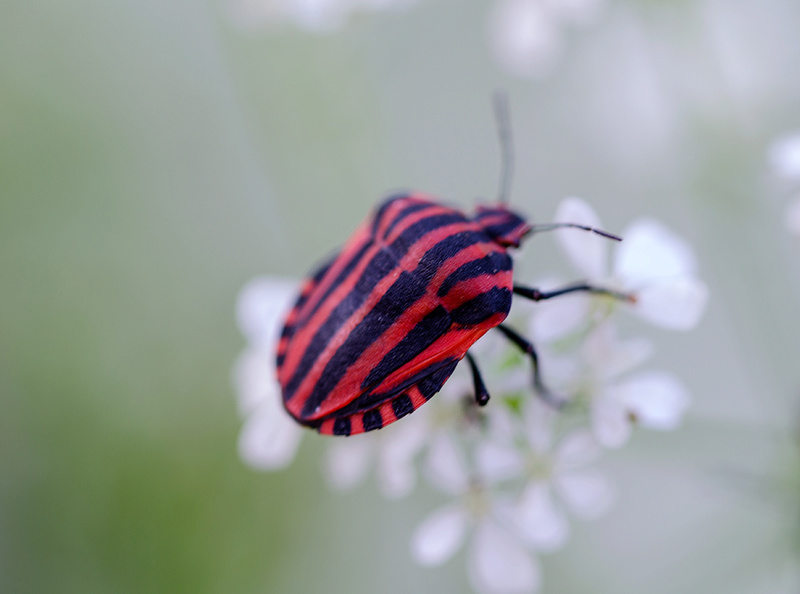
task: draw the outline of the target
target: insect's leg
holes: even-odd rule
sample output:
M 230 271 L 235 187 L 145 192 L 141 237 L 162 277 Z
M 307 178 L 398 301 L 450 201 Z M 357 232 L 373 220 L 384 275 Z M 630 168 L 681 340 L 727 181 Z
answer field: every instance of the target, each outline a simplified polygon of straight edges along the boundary
M 480 406 L 484 406 L 488 403 L 490 396 L 473 357 L 467 352 L 466 358 L 471 370 L 472 374 L 475 392 L 475 397 L 476 403 Z
M 632 294 L 619 292 L 586 283 L 575 283 L 555 290 L 544 292 L 537 289 L 518 285 L 513 285 L 513 293 L 535 301 L 540 301 L 575 292 L 587 292 L 593 294 L 606 295 L 623 301 L 634 302 L 636 297 Z
M 547 388 L 542 381 L 539 366 L 538 356 L 533 345 L 519 334 L 505 325 L 501 324 L 496 327 L 513 343 L 525 353 L 526 353 L 531 360 L 533 368 L 533 375 L 534 387 L 541 398 L 556 408 L 561 408 L 565 403 L 564 399 L 556 395 Z

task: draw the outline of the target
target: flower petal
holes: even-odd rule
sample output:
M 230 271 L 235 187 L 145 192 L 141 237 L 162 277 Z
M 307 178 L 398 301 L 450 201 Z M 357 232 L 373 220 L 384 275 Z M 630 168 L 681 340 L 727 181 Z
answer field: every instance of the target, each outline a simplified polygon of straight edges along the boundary
M 414 462 L 415 457 L 426 443 L 430 429 L 428 423 L 424 422 L 424 411 L 418 411 L 416 415 L 405 420 L 403 424 L 394 425 L 383 433 L 377 471 L 380 489 L 383 495 L 391 500 L 401 498 L 411 493 L 415 486 L 417 474 Z
M 615 495 L 614 487 L 609 480 L 598 471 L 577 471 L 561 472 L 554 478 L 554 486 L 557 490 L 561 498 L 575 515 L 584 519 L 591 519 L 599 517 L 605 513 L 612 505 Z
M 618 384 L 614 388 L 619 399 L 635 417 L 637 422 L 644 427 L 660 430 L 673 430 L 679 426 L 690 401 L 690 397 L 687 389 L 674 375 L 665 372 L 651 371 L 640 373 Z
M 468 522 L 467 512 L 460 505 L 452 504 L 435 511 L 424 519 L 414 532 L 411 542 L 411 555 L 417 563 L 424 566 L 438 566 L 450 559 L 458 550 L 462 546 Z
M 477 444 L 475 452 L 475 463 L 481 478 L 489 484 L 496 484 L 513 478 L 522 474 L 525 464 L 521 454 L 518 449 L 509 444 L 502 445 L 491 441 L 482 441 Z
M 516 434 L 518 419 L 504 406 L 489 406 L 486 412 L 486 434 L 487 438 L 495 443 L 509 447 L 513 447 L 515 434 Z M 526 373 L 526 381 L 522 386 L 526 386 L 530 384 L 530 374 Z M 508 373 L 514 373 L 513 369 L 508 371 Z M 492 385 L 494 390 L 495 385 L 493 381 Z M 514 390 L 508 390 L 509 393 Z
M 674 330 L 689 330 L 693 328 L 699 323 L 706 306 L 708 298 L 708 288 L 703 282 L 692 277 L 681 278 L 652 282 L 640 290 L 636 292 L 636 302 L 632 307 L 633 311 L 638 315 L 649 322 L 661 327 Z
M 451 436 L 445 433 L 439 433 L 432 441 L 429 446 L 425 469 L 426 477 L 433 486 L 450 495 L 458 495 L 464 493 L 468 487 L 468 479 L 466 465 L 462 452 L 458 447 Z
M 595 438 L 589 431 L 578 429 L 568 434 L 562 439 L 553 455 L 553 463 L 559 470 L 566 469 L 570 469 L 583 466 L 597 459 L 600 455 L 601 451 Z
M 693 251 L 688 242 L 674 233 L 659 221 L 652 219 L 639 219 L 630 225 L 623 233 L 624 239 L 615 253 L 614 264 L 614 274 L 625 282 L 626 286 L 636 289 L 647 281 L 656 279 L 675 278 L 693 274 L 697 266 Z
M 293 303 L 298 289 L 297 281 L 287 279 L 271 277 L 259 277 L 251 280 L 243 287 L 238 296 L 236 309 L 237 319 L 241 332 L 247 337 L 251 344 L 263 345 L 274 353 L 275 348 L 282 323 Z
M 623 341 L 618 338 L 617 334 L 616 325 L 607 320 L 596 327 L 585 340 L 582 349 L 585 359 L 589 365 L 596 380 L 603 382 L 620 375 L 634 368 L 644 362 L 652 355 L 653 347 L 651 342 L 642 338 L 634 338 Z
M 388 499 L 400 499 L 409 495 L 415 488 L 417 481 L 417 476 L 416 469 L 412 459 L 398 459 L 390 462 L 388 461 L 382 462 L 377 469 L 377 476 L 379 483 L 379 487 L 382 495 Z
M 263 349 L 248 348 L 240 354 L 234 366 L 232 378 L 236 393 L 238 406 L 241 416 L 247 416 L 268 401 L 273 405 L 279 405 L 281 397 L 280 386 L 277 380 L 274 357 L 271 352 Z
M 525 488 L 514 509 L 514 524 L 523 538 L 537 549 L 543 552 L 550 552 L 558 550 L 564 546 L 569 536 L 570 531 L 568 521 L 562 510 L 555 504 L 549 488 L 546 484 L 539 482 L 532 482 Z
M 504 530 L 491 520 L 485 518 L 476 527 L 468 552 L 468 574 L 475 589 L 488 594 L 507 594 L 526 593 L 538 590 L 541 582 L 541 571 L 537 560 L 525 550 L 512 534 Z
M 771 167 L 776 174 L 782 177 L 789 178 L 800 178 L 800 132 L 796 132 L 786 135 L 773 142 L 768 151 L 768 159 Z
M 331 441 L 327 451 L 326 462 L 324 468 L 327 481 L 330 487 L 336 490 L 347 490 L 353 488 L 365 478 L 371 461 L 376 439 L 371 435 L 361 434 Z
M 589 279 L 596 279 L 605 277 L 608 273 L 608 262 L 609 240 L 596 234 L 574 229 L 559 229 L 554 232 L 561 246 L 570 260 L 577 269 Z M 585 200 L 577 197 L 567 197 L 560 202 L 555 215 L 555 222 L 574 223 L 597 228 L 602 228 L 601 221 L 595 212 Z
M 627 442 L 631 433 L 631 424 L 628 413 L 616 397 L 606 389 L 596 396 L 591 408 L 592 430 L 599 443 L 603 446 L 609 448 L 619 448 Z
M 490 38 L 492 49 L 500 65 L 514 75 L 524 77 L 535 77 L 544 75 L 552 68 L 562 49 L 562 35 L 549 13 L 541 3 L 522 0 L 502 0 L 495 4 L 490 23 Z
M 549 300 L 539 302 L 535 311 L 531 317 L 530 335 L 535 344 L 549 343 L 565 337 L 580 330 L 586 323 L 591 309 L 591 299 L 587 293 L 572 293 Z M 566 284 L 559 284 L 558 287 L 562 287 Z
M 526 438 L 532 450 L 536 453 L 540 455 L 549 453 L 553 444 L 554 434 L 554 427 L 558 414 L 557 410 L 553 407 L 547 404 L 540 398 L 531 398 L 523 410 L 523 418 Z
M 252 467 L 261 470 L 276 470 L 288 466 L 294 458 L 304 430 L 280 407 L 265 404 L 247 418 L 242 428 L 238 442 L 239 454 L 243 461 Z

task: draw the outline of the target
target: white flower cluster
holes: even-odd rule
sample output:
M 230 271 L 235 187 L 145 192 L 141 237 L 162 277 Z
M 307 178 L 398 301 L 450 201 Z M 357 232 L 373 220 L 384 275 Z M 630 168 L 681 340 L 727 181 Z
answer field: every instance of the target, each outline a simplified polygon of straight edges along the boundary
M 448 561 L 466 543 L 468 574 L 475 591 L 491 593 L 535 592 L 542 580 L 537 556 L 561 549 L 570 537 L 568 514 L 581 519 L 596 518 L 607 510 L 614 499 L 614 485 L 592 465 L 606 449 L 622 447 L 636 427 L 667 431 L 678 427 L 690 400 L 687 391 L 675 376 L 663 371 L 635 371 L 653 353 L 649 342 L 639 339 L 619 339 L 614 315 L 623 308 L 658 326 L 686 331 L 698 323 L 707 302 L 707 288 L 697 277 L 693 254 L 687 243 L 654 220 L 633 222 L 610 259 L 609 240 L 573 229 L 555 231 L 566 255 L 590 284 L 630 296 L 626 301 L 610 295 L 577 292 L 535 304 L 516 299 L 511 322 L 533 338 L 547 387 L 567 401 L 560 411 L 534 395 L 529 361 L 499 332 L 489 332 L 471 350 L 480 364 L 492 398 L 486 407 L 475 406 L 470 373 L 460 366 L 438 395 L 411 415 L 380 431 L 344 438 L 330 438 L 326 466 L 330 487 L 343 490 L 358 484 L 373 468 L 381 491 L 388 499 L 408 496 L 421 478 L 448 500 L 421 522 L 411 537 L 411 556 L 422 566 L 436 566 Z M 244 423 L 239 445 L 242 459 L 258 469 L 279 469 L 290 463 L 304 431 L 282 410 L 273 353 L 280 320 L 291 305 L 293 284 L 266 278 L 253 281 L 243 289 L 238 306 L 239 322 L 249 344 L 237 363 L 234 376 Z M 556 219 L 599 227 L 601 222 L 585 201 L 570 197 L 561 203 Z
M 605 5 L 605 0 L 497 0 L 491 10 L 488 25 L 489 45 L 499 64 L 512 75 L 525 78 L 541 77 L 549 74 L 560 58 L 569 28 L 587 26 L 597 20 Z M 414 4 L 419 0 L 227 0 L 232 19 L 242 28 L 256 28 L 288 24 L 311 33 L 323 34 L 340 30 L 355 14 L 404 9 Z
M 800 130 L 782 137 L 773 142 L 768 151 L 768 158 L 771 169 L 777 177 L 791 185 L 795 194 L 787 206 L 785 212 L 785 222 L 790 231 L 796 234 L 800 234 Z
M 491 47 L 500 65 L 510 73 L 523 78 L 540 77 L 550 73 L 562 54 L 568 27 L 587 26 L 598 18 L 605 4 L 605 0 L 499 0 L 494 6 L 490 21 L 489 38 Z

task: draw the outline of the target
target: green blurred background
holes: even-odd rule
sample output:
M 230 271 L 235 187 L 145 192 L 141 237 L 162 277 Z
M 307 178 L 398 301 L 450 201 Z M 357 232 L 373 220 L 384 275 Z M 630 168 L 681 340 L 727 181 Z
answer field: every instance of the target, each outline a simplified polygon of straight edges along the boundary
M 239 420 L 230 379 L 231 365 L 244 344 L 233 319 L 236 295 L 246 280 L 261 273 L 297 277 L 350 232 L 380 196 L 396 188 L 419 188 L 465 205 L 496 193 L 499 157 L 490 104 L 492 90 L 503 87 L 510 95 L 517 160 L 512 202 L 541 221 L 549 220 L 560 197 L 574 193 L 590 200 L 613 232 L 642 214 L 658 217 L 693 243 L 712 297 L 701 328 L 690 334 L 670 334 L 630 321 L 627 331 L 654 339 L 659 350 L 651 366 L 672 370 L 689 385 L 695 400 L 683 430 L 670 434 L 639 434 L 629 448 L 609 454 L 603 466 L 620 488 L 615 511 L 593 524 L 576 523 L 567 549 L 544 558 L 546 592 L 798 592 L 800 465 L 792 436 L 800 395 L 798 364 L 800 241 L 785 230 L 782 211 L 793 188 L 770 175 L 764 154 L 774 137 L 800 127 L 800 4 L 792 0 L 614 1 L 591 27 L 568 30 L 564 54 L 553 74 L 539 80 L 512 79 L 497 66 L 485 41 L 491 2 L 423 1 L 407 10 L 357 14 L 341 29 L 321 36 L 287 27 L 240 27 L 223 1 L 60 2 L 3 0 L 0 11 L 0 592 L 461 592 L 467 589 L 463 554 L 441 570 L 417 569 L 407 551 L 412 527 L 441 500 L 426 490 L 400 504 L 382 501 L 371 482 L 348 495 L 330 494 L 319 471 L 324 438 L 309 434 L 294 465 L 273 475 L 247 469 L 236 456 Z M 517 266 L 525 278 L 569 270 L 548 237 L 527 247 Z

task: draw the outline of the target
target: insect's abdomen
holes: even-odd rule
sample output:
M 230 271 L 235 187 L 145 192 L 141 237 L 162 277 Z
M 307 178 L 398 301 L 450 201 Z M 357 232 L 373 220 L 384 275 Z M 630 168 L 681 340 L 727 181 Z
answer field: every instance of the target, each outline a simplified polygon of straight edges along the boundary
M 278 376 L 287 410 L 299 421 L 327 433 L 334 432 L 328 425 L 345 413 L 358 425 L 366 411 L 380 427 L 413 410 L 433 394 L 422 394 L 417 385 L 423 379 L 438 372 L 433 386 L 438 390 L 471 345 L 490 328 L 502 322 L 510 309 L 512 280 L 511 261 L 504 248 L 493 241 L 480 226 L 459 212 L 421 196 L 404 196 L 389 200 L 364 222 L 336 256 L 305 283 L 297 302 L 288 317 L 278 349 Z

